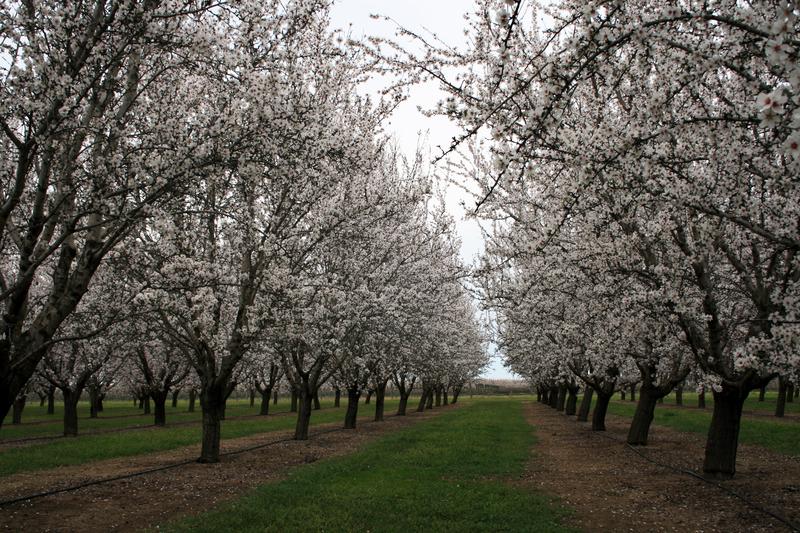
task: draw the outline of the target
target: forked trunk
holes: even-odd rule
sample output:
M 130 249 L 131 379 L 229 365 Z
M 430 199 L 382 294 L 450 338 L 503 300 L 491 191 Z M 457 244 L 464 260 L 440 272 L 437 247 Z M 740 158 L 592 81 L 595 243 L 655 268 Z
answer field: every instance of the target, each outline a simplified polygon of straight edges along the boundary
M 743 404 L 749 392 L 723 383 L 721 391 L 713 391 L 714 405 L 712 419 L 710 424 L 703 468 L 704 472 L 714 477 L 723 478 L 731 478 L 735 473 L 737 448 Z
M 608 393 L 597 391 L 597 400 L 592 417 L 592 431 L 605 431 L 605 420 L 609 403 L 613 393 Z
M 360 391 L 357 387 L 347 388 L 348 396 L 348 402 L 344 425 L 344 429 L 354 429 L 356 426 L 359 400 L 361 395 Z
M 594 389 L 589 386 L 586 386 L 584 392 L 580 406 L 578 410 L 577 417 L 577 421 L 582 422 L 586 422 L 588 419 L 588 415 L 591 409 L 592 399 L 594 393 Z

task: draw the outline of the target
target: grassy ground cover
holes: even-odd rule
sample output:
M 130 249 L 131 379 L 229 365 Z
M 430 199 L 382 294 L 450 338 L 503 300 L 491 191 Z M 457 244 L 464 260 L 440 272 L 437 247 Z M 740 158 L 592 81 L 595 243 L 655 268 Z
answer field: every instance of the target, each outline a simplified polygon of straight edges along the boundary
M 766 414 L 770 413 L 774 413 L 777 399 L 777 392 L 773 391 L 766 392 L 765 400 L 761 402 L 758 401 L 758 390 L 751 392 L 744 404 L 744 411 L 753 411 Z M 697 392 L 683 392 L 683 405 L 689 407 L 693 407 L 697 406 Z M 800 414 L 800 401 L 796 400 L 793 402 L 786 403 L 785 414 Z M 675 405 L 675 395 L 674 392 L 665 397 L 663 405 Z M 712 409 L 714 404 L 712 393 L 706 393 L 706 403 L 707 409 Z M 615 397 L 619 397 L 618 393 Z
M 20 472 L 44 469 L 67 465 L 77 465 L 110 458 L 140 455 L 182 447 L 200 442 L 201 431 L 199 426 L 168 426 L 161 428 L 134 430 L 122 432 L 78 436 L 22 447 L 0 450 L 0 477 Z M 242 419 L 229 419 L 222 422 L 222 439 L 230 439 L 260 433 L 294 428 L 295 416 L 268 416 Z M 316 411 L 312 413 L 312 425 L 343 421 L 345 410 L 344 401 L 341 408 Z M 360 405 L 359 415 L 366 417 L 374 417 L 374 402 L 369 405 Z M 386 414 L 390 413 L 397 407 L 397 401 L 389 399 L 386 403 Z M 232 413 L 230 408 L 225 415 Z
M 195 518 L 168 526 L 168 531 L 404 531 L 566 531 L 558 522 L 568 512 L 545 496 L 512 482 L 521 475 L 534 439 L 533 430 L 524 420 L 520 400 L 476 401 L 459 408 L 384 437 L 354 454 L 305 466 L 294 471 L 287 480 L 262 486 L 247 497 Z

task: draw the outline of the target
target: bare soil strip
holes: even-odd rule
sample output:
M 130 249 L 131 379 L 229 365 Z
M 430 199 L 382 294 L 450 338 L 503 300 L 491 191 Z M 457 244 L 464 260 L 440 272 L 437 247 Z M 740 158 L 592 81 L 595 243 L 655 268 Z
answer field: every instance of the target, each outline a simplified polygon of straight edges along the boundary
M 563 503 L 576 511 L 569 524 L 585 531 L 670 531 L 735 532 L 769 532 L 792 531 L 788 527 L 712 485 L 651 463 L 639 456 L 624 444 L 629 419 L 607 415 L 607 437 L 589 430 L 589 426 L 541 404 L 532 402 L 525 406 L 526 418 L 536 429 L 537 440 L 523 483 L 559 497 Z M 796 524 L 800 522 L 800 460 L 752 445 L 740 445 L 736 478 L 720 484 L 763 507 L 773 511 Z M 704 436 L 681 432 L 655 424 L 650 431 L 650 445 L 639 450 L 646 456 L 672 466 L 700 473 L 705 442 Z
M 80 531 L 84 532 L 137 531 L 185 516 L 203 512 L 220 502 L 232 499 L 263 483 L 283 479 L 291 468 L 325 458 L 347 454 L 383 434 L 435 416 L 452 406 L 401 417 L 391 416 L 379 424 L 360 419 L 358 429 L 318 434 L 323 430 L 339 427 L 337 423 L 315 426 L 308 441 L 283 442 L 247 453 L 224 457 L 220 463 L 211 465 L 191 464 L 177 468 L 89 487 L 0 508 L 0 529 L 11 531 Z M 91 480 L 109 478 L 174 463 L 196 457 L 199 449 L 196 445 L 148 456 L 132 457 L 95 462 L 91 464 L 18 474 L 4 478 L 0 487 L 0 500 L 73 485 Z M 292 436 L 292 431 L 279 431 L 222 441 L 222 452 L 229 452 Z

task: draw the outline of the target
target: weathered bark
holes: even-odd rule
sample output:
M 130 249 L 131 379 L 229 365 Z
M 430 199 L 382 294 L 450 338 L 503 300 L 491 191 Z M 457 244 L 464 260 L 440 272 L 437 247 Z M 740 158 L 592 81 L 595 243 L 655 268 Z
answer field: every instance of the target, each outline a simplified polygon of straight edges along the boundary
M 198 459 L 198 463 L 215 463 L 219 462 L 219 457 L 221 433 L 221 425 L 222 413 L 225 401 L 225 392 L 222 386 L 210 384 L 203 386 L 200 392 L 200 401 L 202 413 L 202 438 L 201 453 Z
M 649 431 L 654 417 L 654 412 L 657 402 L 658 392 L 648 387 L 643 385 L 640 390 L 639 400 L 636 409 L 627 437 L 627 443 L 631 445 L 646 445 L 648 440 Z
M 613 393 L 608 393 L 597 391 L 597 402 L 596 402 L 592 417 L 592 431 L 605 431 L 605 419 L 609 403 Z
M 335 389 L 334 403 L 334 407 L 339 408 L 340 406 L 341 392 L 342 391 L 338 388 Z
M 15 400 L 13 404 L 12 415 L 12 424 L 17 425 L 21 424 L 22 420 L 22 415 L 26 402 L 26 395 L 19 395 Z
M 350 387 L 347 389 L 348 395 L 348 401 L 344 425 L 344 429 L 352 429 L 356 428 L 358 408 L 361 392 L 357 387 Z
M 189 399 L 188 412 L 194 412 L 195 410 L 195 405 L 197 393 L 195 389 L 191 388 L 189 392 Z
M 589 386 L 585 386 L 584 392 L 580 406 L 577 415 L 577 421 L 584 422 L 588 421 L 588 415 L 591 409 L 592 399 L 594 393 L 594 389 Z
M 159 426 L 164 426 L 166 423 L 166 404 L 168 396 L 168 391 L 162 391 L 154 392 L 151 394 L 154 404 L 154 425 Z
M 63 430 L 64 436 L 77 436 L 78 432 L 78 415 L 77 406 L 80 396 L 80 391 L 74 391 L 66 389 L 62 389 L 62 393 L 64 398 L 64 426 Z
M 566 388 L 568 394 L 564 411 L 565 415 L 571 416 L 576 414 L 577 398 L 578 386 L 570 386 Z
M 774 415 L 777 417 L 784 417 L 785 412 L 785 408 L 787 393 L 787 381 L 782 377 L 784 376 L 779 376 L 778 380 L 779 382 L 778 395 Z
M 376 397 L 375 408 L 375 414 L 374 421 L 383 421 L 384 417 L 385 397 L 387 382 L 385 381 L 381 383 L 378 383 L 376 389 L 375 393 Z
M 558 387 L 558 391 L 556 403 L 556 410 L 560 412 L 564 411 L 565 402 L 566 402 L 567 389 L 565 385 L 561 385 Z
M 749 391 L 740 387 L 732 387 L 723 382 L 721 391 L 713 391 L 714 403 L 713 413 L 708 435 L 703 468 L 704 472 L 712 476 L 722 478 L 731 478 L 735 473 L 737 448 L 743 404 L 747 397 Z

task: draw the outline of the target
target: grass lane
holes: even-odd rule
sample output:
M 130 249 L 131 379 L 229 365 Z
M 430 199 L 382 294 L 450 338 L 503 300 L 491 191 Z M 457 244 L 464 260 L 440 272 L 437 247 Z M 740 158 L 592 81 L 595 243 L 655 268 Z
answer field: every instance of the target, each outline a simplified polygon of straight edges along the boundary
M 206 514 L 167 526 L 166 531 L 239 531 L 244 532 L 281 531 L 528 531 L 545 532 L 568 531 L 558 523 L 569 513 L 550 498 L 524 486 L 512 484 L 522 473 L 534 440 L 533 430 L 524 419 L 520 400 L 467 401 L 463 407 L 383 437 L 353 455 L 322 461 L 293 470 L 287 480 L 262 486 L 248 496 Z

